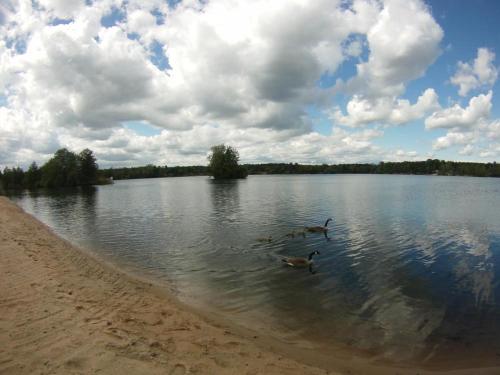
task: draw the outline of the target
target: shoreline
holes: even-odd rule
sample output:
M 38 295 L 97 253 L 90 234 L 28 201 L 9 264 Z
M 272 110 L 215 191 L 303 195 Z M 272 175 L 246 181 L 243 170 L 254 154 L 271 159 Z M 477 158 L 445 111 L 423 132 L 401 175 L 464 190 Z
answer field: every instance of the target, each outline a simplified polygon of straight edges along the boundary
M 235 324 L 221 316 L 184 305 L 166 288 L 126 272 L 57 236 L 45 225 L 6 198 L 0 196 L 0 310 L 0 374 L 85 374 L 89 373 L 206 374 L 406 374 L 491 374 L 498 373 L 498 368 L 488 368 L 445 371 L 431 371 L 406 367 L 391 367 L 387 364 L 359 357 L 352 351 L 327 349 L 318 351 L 300 349 Z

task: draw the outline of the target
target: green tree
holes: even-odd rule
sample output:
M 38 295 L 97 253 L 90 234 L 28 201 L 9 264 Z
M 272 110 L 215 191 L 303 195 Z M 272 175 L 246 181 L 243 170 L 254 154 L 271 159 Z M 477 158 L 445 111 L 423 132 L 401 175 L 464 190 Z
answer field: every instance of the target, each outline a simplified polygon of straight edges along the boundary
M 78 186 L 80 182 L 79 179 L 80 175 L 79 170 L 79 159 L 76 154 L 64 148 L 58 150 L 55 154 L 42 168 L 42 186 L 50 188 L 55 187 Z
M 216 179 L 246 178 L 248 174 L 246 169 L 238 164 L 239 160 L 239 153 L 235 148 L 223 144 L 211 147 L 211 153 L 208 157 L 209 165 L 209 173 Z
M 36 162 L 32 162 L 27 172 L 25 173 L 24 178 L 24 187 L 31 189 L 34 189 L 40 186 L 41 182 L 42 174 L 41 170 L 38 166 Z
M 10 168 L 6 167 L 3 172 L 2 180 L 2 184 L 4 189 L 18 189 L 23 187 L 24 171 L 19 167 Z
M 79 164 L 79 175 L 80 173 L 79 180 L 81 185 L 88 185 L 95 184 L 97 180 L 98 166 L 95 157 L 93 153 L 90 149 L 85 149 L 78 154 Z

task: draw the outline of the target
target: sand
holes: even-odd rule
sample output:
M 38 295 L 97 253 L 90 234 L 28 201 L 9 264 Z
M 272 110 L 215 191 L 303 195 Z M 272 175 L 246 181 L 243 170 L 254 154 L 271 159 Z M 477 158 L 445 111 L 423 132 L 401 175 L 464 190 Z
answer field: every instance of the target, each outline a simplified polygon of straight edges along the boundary
M 136 279 L 96 259 L 57 236 L 46 226 L 4 197 L 0 197 L 0 374 L 249 374 L 396 374 L 401 373 L 424 374 L 429 372 L 411 369 L 391 369 L 369 364 L 340 352 L 338 360 L 333 360 L 334 366 L 319 361 L 316 368 L 314 356 L 303 356 L 275 340 L 211 317 L 182 304 L 164 288 Z M 481 369 L 483 374 L 498 373 L 493 369 Z M 480 372 L 458 371 L 461 374 Z
M 218 327 L 195 314 L 153 285 L 136 280 L 94 259 L 55 235 L 44 225 L 4 197 L 0 197 L 0 374 L 185 374 L 326 374 L 325 370 L 310 367 L 260 348 L 249 339 L 244 339 L 226 328 Z

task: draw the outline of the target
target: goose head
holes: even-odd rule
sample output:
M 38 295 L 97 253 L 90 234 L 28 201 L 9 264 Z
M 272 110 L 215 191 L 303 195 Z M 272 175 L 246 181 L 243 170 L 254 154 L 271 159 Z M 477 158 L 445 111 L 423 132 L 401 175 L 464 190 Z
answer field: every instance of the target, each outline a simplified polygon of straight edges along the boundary
M 312 257 L 315 255 L 320 255 L 320 252 L 316 250 L 312 252 L 311 252 L 308 257 L 308 260 L 312 260 Z

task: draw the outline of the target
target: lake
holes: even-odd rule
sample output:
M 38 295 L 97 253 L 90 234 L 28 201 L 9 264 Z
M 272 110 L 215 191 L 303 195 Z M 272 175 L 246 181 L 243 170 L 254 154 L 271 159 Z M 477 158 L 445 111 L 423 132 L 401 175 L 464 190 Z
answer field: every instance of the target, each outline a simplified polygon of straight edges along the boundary
M 298 347 L 323 348 L 333 345 L 352 349 L 376 358 L 423 365 L 449 363 L 451 367 L 499 365 L 500 358 L 500 179 L 459 177 L 383 175 L 276 175 L 272 176 L 249 176 L 247 180 L 218 182 L 205 177 L 192 177 L 118 181 L 114 184 L 85 190 L 65 190 L 49 193 L 25 193 L 11 198 L 63 237 L 138 275 L 171 285 L 181 300 L 212 311 Z M 313 270 L 288 268 L 281 260 L 283 256 L 305 256 L 318 249 Z M 300 234 L 303 226 L 322 225 L 331 216 L 328 236 L 318 233 Z

